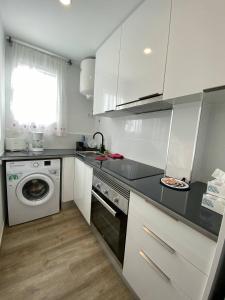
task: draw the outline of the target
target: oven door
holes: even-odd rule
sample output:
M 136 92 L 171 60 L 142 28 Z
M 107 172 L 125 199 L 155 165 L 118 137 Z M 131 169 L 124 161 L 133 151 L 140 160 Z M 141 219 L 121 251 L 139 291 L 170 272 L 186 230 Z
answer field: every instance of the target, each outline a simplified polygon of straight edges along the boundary
M 123 265 L 124 254 L 126 235 L 127 219 L 127 215 L 119 209 L 110 201 L 103 195 L 100 192 L 93 189 L 92 192 L 91 218 L 91 222 L 100 234 L 116 256 Z

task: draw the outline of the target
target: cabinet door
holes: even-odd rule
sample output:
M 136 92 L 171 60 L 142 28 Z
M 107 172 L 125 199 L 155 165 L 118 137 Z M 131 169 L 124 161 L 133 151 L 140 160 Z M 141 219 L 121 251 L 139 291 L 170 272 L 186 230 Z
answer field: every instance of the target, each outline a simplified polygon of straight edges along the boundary
M 93 170 L 94 169 L 87 165 L 84 165 L 84 189 L 82 207 L 82 211 L 81 211 L 88 224 L 90 224 L 91 205 L 91 198 L 92 184 Z
M 76 158 L 75 159 L 74 179 L 74 200 L 76 204 L 80 211 L 81 211 L 82 207 L 82 202 L 84 191 L 84 163 L 78 159 Z
M 118 89 L 117 106 L 128 102 L 137 100 L 142 97 L 157 93 L 163 93 L 163 89 L 165 70 L 168 39 L 171 4 L 171 0 L 146 0 L 125 22 L 122 26 L 121 46 L 120 57 L 119 74 Z
M 64 157 L 62 163 L 62 202 L 65 202 L 70 201 L 74 199 L 74 157 Z
M 188 300 L 188 298 L 167 275 L 162 270 L 155 262 L 151 255 L 151 251 L 146 251 L 144 245 L 137 243 L 136 238 L 133 238 L 131 224 L 128 216 L 128 223 L 125 254 L 123 270 L 123 275 L 140 299 L 145 300 L 161 300 L 165 299 L 172 300 Z
M 224 37 L 225 21 L 224 15 L 225 9 L 225 0 L 217 0 L 213 1 L 209 0 L 188 0 L 173 0 L 170 35 L 169 42 L 167 63 L 165 81 L 165 87 L 164 98 L 168 99 L 195 93 L 201 92 L 203 89 L 218 86 L 225 84 L 225 35 Z
M 95 79 L 94 95 L 93 114 L 99 114 L 103 113 L 107 111 L 114 110 L 116 106 L 118 73 L 119 61 L 120 38 L 121 34 L 121 28 L 118 28 L 112 35 L 101 47 L 97 52 L 96 56 Z
M 74 200 L 81 213 L 84 217 L 86 220 L 89 225 L 90 223 L 91 201 L 92 179 L 93 173 L 93 169 L 81 161 L 79 159 L 75 158 L 75 165 L 74 196 Z

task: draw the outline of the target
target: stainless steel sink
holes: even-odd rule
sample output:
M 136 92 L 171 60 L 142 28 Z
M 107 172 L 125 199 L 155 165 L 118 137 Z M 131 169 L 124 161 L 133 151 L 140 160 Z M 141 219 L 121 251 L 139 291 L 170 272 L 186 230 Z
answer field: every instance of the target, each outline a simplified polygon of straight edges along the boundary
M 96 151 L 77 151 L 76 154 L 84 158 L 93 158 L 93 160 L 96 156 L 101 155 L 102 155 L 100 152 Z

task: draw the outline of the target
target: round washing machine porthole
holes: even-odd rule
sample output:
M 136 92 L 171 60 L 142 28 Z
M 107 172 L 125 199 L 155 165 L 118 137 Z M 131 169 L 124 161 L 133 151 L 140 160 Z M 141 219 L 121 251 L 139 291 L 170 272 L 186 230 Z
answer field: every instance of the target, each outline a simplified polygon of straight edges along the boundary
M 24 204 L 30 206 L 38 206 L 48 202 L 53 195 L 54 193 L 54 184 L 50 177 L 46 175 L 42 174 L 32 174 L 22 179 L 18 184 L 16 190 L 16 195 L 19 201 L 20 201 Z

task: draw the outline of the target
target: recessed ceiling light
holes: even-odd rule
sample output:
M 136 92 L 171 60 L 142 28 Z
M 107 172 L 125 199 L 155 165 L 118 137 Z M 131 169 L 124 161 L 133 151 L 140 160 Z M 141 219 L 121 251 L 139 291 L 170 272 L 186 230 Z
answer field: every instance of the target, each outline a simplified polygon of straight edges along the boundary
M 61 4 L 65 5 L 66 6 L 72 5 L 71 4 L 71 0 L 59 0 Z
M 152 53 L 152 52 L 151 48 L 145 48 L 144 50 L 144 54 L 148 55 Z

